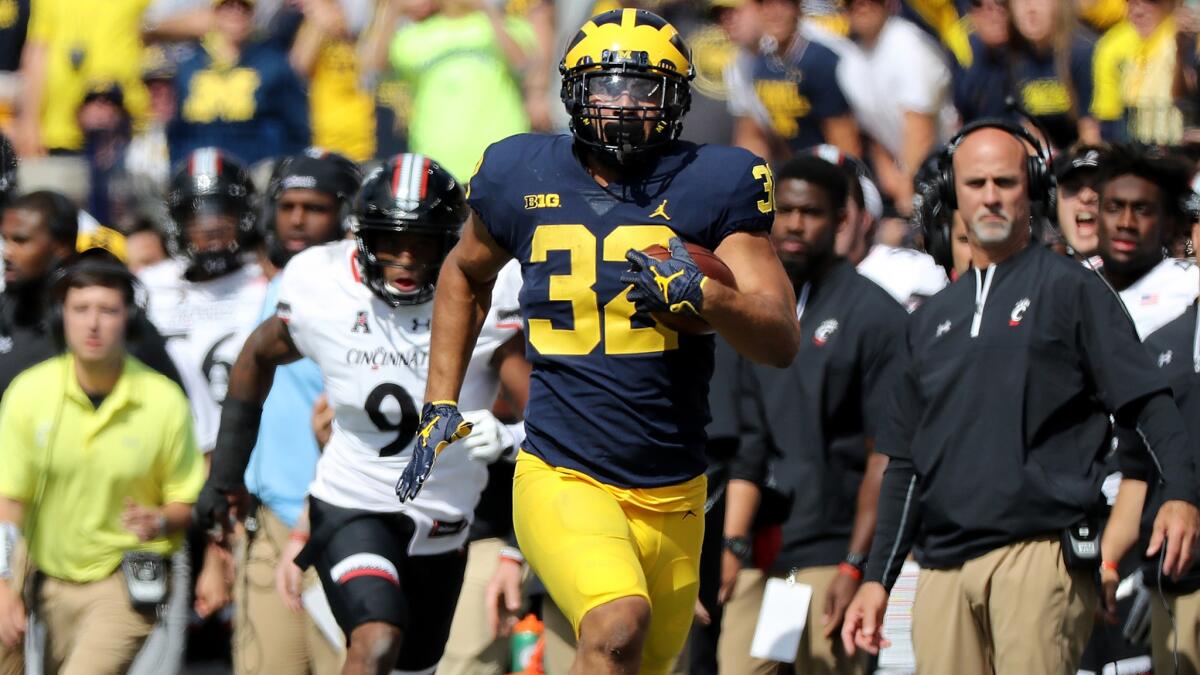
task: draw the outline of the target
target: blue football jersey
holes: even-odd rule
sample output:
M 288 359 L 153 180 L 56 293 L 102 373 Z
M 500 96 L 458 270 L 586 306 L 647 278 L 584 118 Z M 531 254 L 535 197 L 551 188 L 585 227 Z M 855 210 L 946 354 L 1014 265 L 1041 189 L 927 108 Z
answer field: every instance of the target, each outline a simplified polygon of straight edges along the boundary
M 676 142 L 641 177 L 600 187 L 574 153 L 572 136 L 516 135 L 490 146 L 470 182 L 467 199 L 496 241 L 520 261 L 524 283 L 520 298 L 527 339 L 527 355 L 533 367 L 526 417 L 527 440 L 523 447 L 552 465 L 577 470 L 617 487 L 656 487 L 684 482 L 704 472 L 704 428 L 709 419 L 707 392 L 713 366 L 713 337 L 679 334 L 636 312 L 619 277 L 627 267 L 626 251 L 666 243 L 674 235 L 714 251 L 724 238 L 735 231 L 768 232 L 773 219 L 773 177 L 764 161 L 741 149 Z

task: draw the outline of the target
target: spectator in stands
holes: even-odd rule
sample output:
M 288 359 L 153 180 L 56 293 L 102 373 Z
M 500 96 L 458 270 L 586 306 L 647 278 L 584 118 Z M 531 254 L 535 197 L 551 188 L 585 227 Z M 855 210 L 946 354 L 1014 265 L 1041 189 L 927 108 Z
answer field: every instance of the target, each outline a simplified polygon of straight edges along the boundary
M 55 285 L 53 296 L 59 318 L 53 332 L 68 351 L 19 375 L 0 409 L 0 541 L 0 641 L 11 650 L 25 638 L 28 626 L 20 593 L 12 585 L 15 571 L 10 553 L 20 539 L 25 538 L 37 580 L 32 582 L 37 615 L 45 627 L 43 671 L 50 673 L 124 674 L 156 620 L 156 612 L 166 600 L 165 557 L 178 547 L 204 476 L 204 464 L 193 439 L 188 403 L 177 385 L 127 354 L 125 346 L 137 312 L 134 277 L 118 263 L 89 261 L 74 265 Z M 134 585 L 148 595 L 132 593 Z
M 1093 256 L 1098 249 L 1099 207 L 1098 185 L 1107 146 L 1077 146 L 1058 156 L 1053 165 L 1057 182 L 1056 206 L 1058 227 L 1069 249 L 1068 253 L 1082 260 Z
M 170 168 L 170 158 L 167 140 L 167 126 L 176 115 L 175 66 L 165 50 L 159 47 L 151 47 L 146 50 L 143 61 L 142 78 L 148 91 L 150 113 L 146 122 L 134 135 L 126 151 L 124 165 L 126 173 L 131 176 L 141 191 L 150 193 L 159 201 L 168 179 Z
M 138 219 L 126 233 L 127 266 L 136 274 L 145 268 L 166 260 L 168 256 L 164 235 L 152 220 L 143 217 Z
M 19 72 L 21 54 L 25 43 L 31 7 L 31 0 L 10 0 L 0 4 L 3 9 L 0 13 L 0 131 L 6 134 L 12 134 L 21 91 L 21 84 Z
M 288 55 L 294 69 L 308 80 L 313 145 L 338 153 L 359 162 L 371 159 L 375 151 L 375 106 L 373 94 L 364 88 L 364 78 L 357 51 L 358 38 L 372 18 L 373 3 L 368 0 L 297 0 L 304 18 Z
M 823 44 L 810 40 L 800 29 L 800 0 L 761 0 L 760 17 L 766 48 L 754 58 L 749 78 L 738 78 L 731 84 L 740 87 L 741 91 L 731 92 L 731 99 L 742 103 L 730 109 L 736 115 L 734 143 L 772 161 L 782 160 L 803 149 L 822 143 L 829 143 L 850 154 L 860 155 L 858 130 L 837 75 L 839 56 Z
M 1039 128 L 1046 132 L 1051 147 L 1065 149 L 1077 141 L 1092 144 L 1100 141 L 1100 125 L 1090 114 L 1093 87 L 1092 54 L 1094 43 L 1078 29 L 1070 0 L 1012 0 L 1009 7 L 1012 23 L 1010 92 L 1022 111 L 1035 119 Z
M 413 95 L 409 129 L 410 151 L 439 158 L 439 163 L 461 181 L 467 180 L 488 145 L 503 138 L 530 130 L 521 87 L 521 76 L 536 60 L 536 40 L 529 22 L 505 16 L 492 5 L 471 0 L 439 0 L 437 12 L 398 31 L 390 45 L 390 61 L 397 74 L 411 84 Z
M 873 164 L 881 187 L 893 200 L 899 212 L 906 215 L 911 211 L 913 177 L 934 146 L 947 138 L 953 115 L 951 100 L 951 75 L 944 56 L 933 39 L 907 20 L 892 15 L 887 0 L 852 0 L 848 6 L 853 38 L 861 51 L 861 57 L 846 57 L 839 76 L 860 125 L 873 138 Z
M 308 100 L 302 83 L 285 56 L 270 43 L 251 40 L 254 23 L 253 0 L 219 0 L 214 13 L 216 29 L 207 35 L 195 55 L 180 64 L 175 82 L 178 95 L 178 110 L 167 130 L 171 161 L 175 163 L 194 150 L 209 146 L 234 150 L 248 166 L 264 159 L 301 152 L 310 142 Z
M 954 103 L 964 124 L 983 118 L 1008 118 L 1013 115 L 1007 104 L 1009 75 L 1008 57 L 1009 25 L 1007 4 L 999 0 L 973 0 L 968 20 L 974 29 L 968 36 L 969 54 L 955 59 L 953 74 Z
M 1175 104 L 1173 86 L 1176 73 L 1176 22 L 1172 15 L 1177 3 L 1173 0 L 1129 0 L 1127 17 L 1113 27 L 1097 42 L 1094 54 L 1094 90 L 1091 113 L 1100 123 L 1103 138 L 1108 141 L 1131 140 L 1151 144 L 1172 145 L 1181 142 L 1183 126 L 1182 114 Z

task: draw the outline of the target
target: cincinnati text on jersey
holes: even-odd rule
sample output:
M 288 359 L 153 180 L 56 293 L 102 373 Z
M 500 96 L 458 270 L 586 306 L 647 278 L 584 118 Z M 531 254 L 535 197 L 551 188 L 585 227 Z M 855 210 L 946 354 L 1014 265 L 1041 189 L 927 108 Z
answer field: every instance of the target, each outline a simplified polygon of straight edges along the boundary
M 428 352 L 419 349 L 415 349 L 405 352 L 378 347 L 372 350 L 367 350 L 352 348 L 346 351 L 345 362 L 350 366 L 369 366 L 374 369 L 386 366 L 403 366 L 411 368 L 423 368 L 427 366 L 429 357 Z

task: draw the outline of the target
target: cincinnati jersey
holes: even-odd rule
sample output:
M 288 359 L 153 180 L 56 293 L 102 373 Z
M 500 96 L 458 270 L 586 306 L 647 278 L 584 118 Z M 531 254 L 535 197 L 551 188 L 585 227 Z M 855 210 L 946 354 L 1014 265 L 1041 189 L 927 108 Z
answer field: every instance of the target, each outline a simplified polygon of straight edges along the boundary
M 194 283 L 183 277 L 188 262 L 173 258 L 143 270 L 140 278 L 148 293 L 147 315 L 167 341 L 167 350 L 180 374 L 192 408 L 198 445 L 205 452 L 211 451 L 215 444 L 220 418 L 220 406 L 226 395 L 230 371 L 247 337 L 257 327 L 267 289 L 267 281 L 257 264 L 245 265 L 236 271 L 216 279 Z
M 665 243 L 673 236 L 715 250 L 726 236 L 739 231 L 767 232 L 773 219 L 772 176 L 764 162 L 745 150 L 680 142 L 669 145 L 641 178 L 599 186 L 574 154 L 572 136 L 526 135 L 513 136 L 490 146 L 469 186 L 468 200 L 496 241 L 522 264 L 521 311 L 526 324 L 527 354 L 533 366 L 525 421 L 527 438 L 523 448 L 553 465 L 577 470 L 618 487 L 653 487 L 681 483 L 704 472 L 704 427 L 709 418 L 707 390 L 713 367 L 713 337 L 679 334 L 636 312 L 619 277 L 627 267 L 626 251 Z
M 1185 311 L 1195 300 L 1200 292 L 1200 275 L 1195 264 L 1189 261 L 1166 258 L 1134 283 L 1119 293 L 1120 297 L 1134 321 L 1139 337 L 1144 339 L 1155 331 L 1169 323 Z
M 406 512 L 418 525 L 410 553 L 429 554 L 452 550 L 466 542 L 470 518 L 487 477 L 486 466 L 471 459 L 464 449 L 452 446 L 443 451 L 417 499 L 401 505 L 395 494 L 395 485 L 410 458 L 426 387 L 433 303 L 392 307 L 375 296 L 362 282 L 353 241 L 342 241 L 309 249 L 293 258 L 283 272 L 276 313 L 286 322 L 295 346 L 321 368 L 326 393 L 335 414 L 331 438 L 323 450 L 309 494 L 338 507 L 383 512 Z M 499 391 L 499 377 L 489 363 L 497 349 L 520 330 L 517 296 L 520 281 L 513 264 L 497 280 L 492 307 L 470 361 L 459 402 L 461 410 L 490 409 Z

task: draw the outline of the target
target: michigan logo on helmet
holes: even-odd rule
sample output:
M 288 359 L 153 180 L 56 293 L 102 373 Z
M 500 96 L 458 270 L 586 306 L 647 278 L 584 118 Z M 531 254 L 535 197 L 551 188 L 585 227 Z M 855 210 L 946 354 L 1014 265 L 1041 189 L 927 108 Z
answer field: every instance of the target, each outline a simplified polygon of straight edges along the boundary
M 617 9 L 595 16 L 583 26 L 568 46 L 560 66 L 563 77 L 561 96 L 571 120 L 571 130 L 579 142 L 624 164 L 637 161 L 651 151 L 676 139 L 682 128 L 682 119 L 691 105 L 690 81 L 696 76 L 690 52 L 675 28 L 659 16 L 645 10 Z

